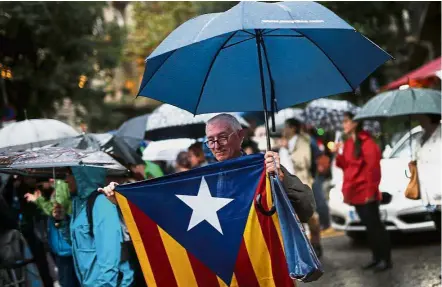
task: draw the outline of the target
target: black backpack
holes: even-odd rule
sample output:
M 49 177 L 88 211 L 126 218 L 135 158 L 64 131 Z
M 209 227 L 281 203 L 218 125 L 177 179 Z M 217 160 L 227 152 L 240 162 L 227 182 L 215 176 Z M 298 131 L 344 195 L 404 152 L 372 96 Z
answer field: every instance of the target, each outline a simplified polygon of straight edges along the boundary
M 129 261 L 129 263 L 134 273 L 134 280 L 132 286 L 141 286 L 141 287 L 145 286 L 147 287 L 136 253 L 135 249 L 131 241 L 126 241 L 122 243 L 121 254 L 121 262 Z M 97 191 L 93 191 L 95 192 L 91 193 L 87 200 L 86 209 L 87 220 L 89 225 L 89 232 L 91 237 L 94 237 L 93 228 L 93 210 L 94 204 L 98 196 L 103 194 Z M 119 279 L 123 278 L 121 272 L 119 275 Z M 121 217 L 121 213 L 119 210 L 120 215 Z

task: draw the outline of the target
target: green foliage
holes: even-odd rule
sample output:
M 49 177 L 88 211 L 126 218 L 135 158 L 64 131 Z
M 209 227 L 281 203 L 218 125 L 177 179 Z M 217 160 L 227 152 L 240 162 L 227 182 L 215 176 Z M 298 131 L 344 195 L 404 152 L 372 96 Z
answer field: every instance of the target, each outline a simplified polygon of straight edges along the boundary
M 144 68 L 144 60 L 173 30 L 186 21 L 201 14 L 209 13 L 222 12 L 228 10 L 238 2 L 226 1 L 201 1 L 196 2 L 184 1 L 173 2 L 158 1 L 154 2 L 134 2 L 134 20 L 135 24 L 128 37 L 128 42 L 125 51 L 126 60 L 131 61 L 135 61 Z
M 12 78 L 4 80 L 8 103 L 16 108 L 18 115 L 18 119 L 23 119 L 25 109 L 29 118 L 46 116 L 51 117 L 54 113 L 54 102 L 59 101 L 66 97 L 71 98 L 74 103 L 81 103 L 86 107 L 102 103 L 106 83 L 111 80 L 112 74 L 111 69 L 118 65 L 124 38 L 124 31 L 114 22 L 104 22 L 103 13 L 106 2 L 0 2 L 0 40 L 2 47 L 0 51 L 0 63 L 12 70 Z M 92 88 L 91 79 L 98 79 L 101 84 Z M 84 81 L 80 85 L 80 76 L 85 76 Z
M 125 55 L 129 61 L 138 60 L 139 63 L 142 63 L 145 57 L 150 54 L 159 43 L 172 31 L 182 23 L 191 18 L 197 15 L 192 2 L 166 2 L 162 1 L 156 2 L 147 2 L 135 2 L 133 7 L 134 13 L 134 20 L 135 24 L 133 28 L 129 33 L 127 46 L 125 48 Z

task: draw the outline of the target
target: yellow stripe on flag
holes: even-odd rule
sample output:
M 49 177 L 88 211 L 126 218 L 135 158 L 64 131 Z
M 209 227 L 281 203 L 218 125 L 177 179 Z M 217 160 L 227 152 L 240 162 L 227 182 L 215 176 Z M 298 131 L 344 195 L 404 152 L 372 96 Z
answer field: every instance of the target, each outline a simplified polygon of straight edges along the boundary
M 166 232 L 160 227 L 158 227 L 165 249 L 177 283 L 179 287 L 198 286 L 187 252 L 181 245 Z
M 155 281 L 152 269 L 145 250 L 144 245 L 142 240 L 137 226 L 134 219 L 129 205 L 126 198 L 118 193 L 116 193 L 116 197 L 121 211 L 123 215 L 126 225 L 128 229 L 134 246 L 136 251 L 139 262 L 140 263 L 147 286 L 152 287 L 156 287 L 157 285 Z
M 269 252 L 262 232 L 260 223 L 254 206 L 252 206 L 249 215 L 244 234 L 244 239 L 247 251 L 254 271 L 261 287 L 266 287 L 275 286 L 273 280 L 268 280 L 273 278 L 270 253 Z
M 239 287 L 238 282 L 237 282 L 235 274 L 233 274 L 232 280 L 230 284 L 231 285 L 227 285 L 222 279 L 217 276 L 218 282 L 220 287 Z
M 276 213 L 272 216 L 272 220 L 273 222 L 275 227 L 278 234 L 278 237 L 281 243 L 284 253 L 285 254 L 284 244 L 283 242 L 280 224 L 279 223 L 279 219 L 277 213 Z M 270 180 L 268 174 L 266 177 L 266 197 L 268 206 L 271 207 L 273 203 L 272 197 L 271 195 Z

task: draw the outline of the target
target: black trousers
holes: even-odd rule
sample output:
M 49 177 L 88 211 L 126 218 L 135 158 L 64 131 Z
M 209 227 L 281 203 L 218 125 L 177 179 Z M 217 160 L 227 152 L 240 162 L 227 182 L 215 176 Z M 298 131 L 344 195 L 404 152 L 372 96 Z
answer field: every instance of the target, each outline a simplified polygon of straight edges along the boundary
M 384 260 L 391 263 L 391 248 L 389 235 L 385 227 L 380 218 L 379 203 L 378 201 L 374 201 L 369 203 L 361 205 L 355 205 L 356 210 L 358 215 L 361 220 L 362 224 L 366 226 L 368 241 L 373 256 L 373 260 L 377 261 Z

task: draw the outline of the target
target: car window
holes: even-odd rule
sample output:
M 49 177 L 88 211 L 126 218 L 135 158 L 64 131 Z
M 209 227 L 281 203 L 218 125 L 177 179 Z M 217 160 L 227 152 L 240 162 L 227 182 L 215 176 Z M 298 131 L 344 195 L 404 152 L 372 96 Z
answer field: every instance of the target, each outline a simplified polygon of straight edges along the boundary
M 414 154 L 416 151 L 416 149 L 420 140 L 422 135 L 422 131 L 415 133 L 411 135 L 411 145 L 412 149 L 410 149 L 410 142 L 408 136 L 407 139 L 391 154 L 390 158 L 411 158 L 411 150 Z

